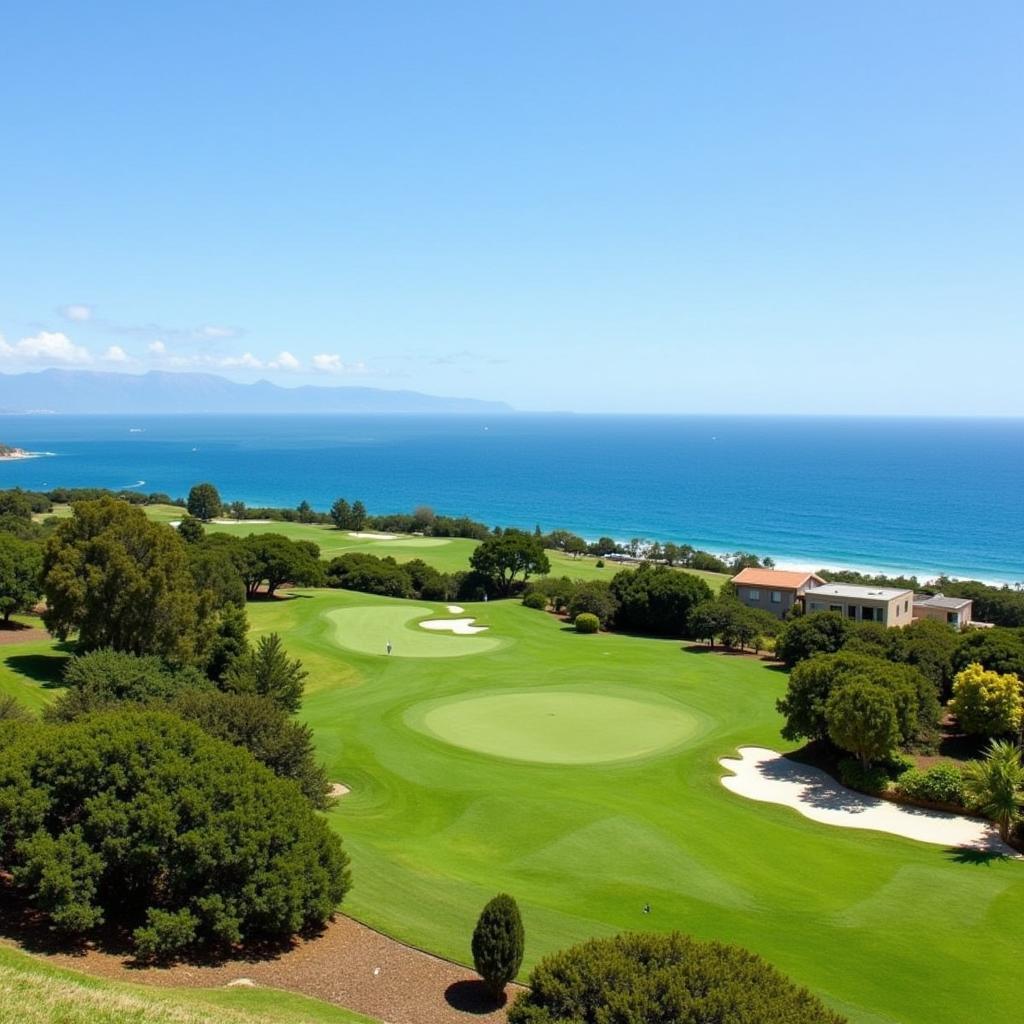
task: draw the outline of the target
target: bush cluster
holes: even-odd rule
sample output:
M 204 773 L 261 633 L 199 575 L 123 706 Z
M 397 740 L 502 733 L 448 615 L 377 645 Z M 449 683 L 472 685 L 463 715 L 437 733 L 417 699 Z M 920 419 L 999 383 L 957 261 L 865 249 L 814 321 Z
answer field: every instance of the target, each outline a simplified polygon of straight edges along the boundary
M 529 976 L 529 991 L 517 1000 L 508 1013 L 509 1024 L 713 1024 L 844 1024 L 844 1019 L 825 1007 L 813 994 L 790 981 L 762 958 L 741 948 L 714 942 L 701 942 L 677 933 L 662 935 L 640 933 L 591 940 L 544 958 Z
M 947 763 L 937 763 L 924 770 L 913 768 L 909 769 L 898 778 L 896 785 L 897 790 L 910 799 L 945 804 L 964 806 L 966 799 L 963 770 L 957 766 Z

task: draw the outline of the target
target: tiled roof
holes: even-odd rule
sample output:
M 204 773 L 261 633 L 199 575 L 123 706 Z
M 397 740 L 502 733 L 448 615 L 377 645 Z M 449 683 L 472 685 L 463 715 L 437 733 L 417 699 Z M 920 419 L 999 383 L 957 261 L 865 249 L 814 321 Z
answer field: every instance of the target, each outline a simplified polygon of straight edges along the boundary
M 813 573 L 809 572 L 788 571 L 768 569 L 752 568 L 745 568 L 731 580 L 734 584 L 778 589 L 798 589 L 810 583 L 820 583 L 825 582 Z

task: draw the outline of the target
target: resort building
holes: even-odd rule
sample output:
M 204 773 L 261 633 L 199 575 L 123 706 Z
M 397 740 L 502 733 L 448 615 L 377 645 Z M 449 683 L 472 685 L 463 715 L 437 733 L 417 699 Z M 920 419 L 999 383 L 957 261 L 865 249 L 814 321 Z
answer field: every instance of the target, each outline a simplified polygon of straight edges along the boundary
M 913 604 L 914 619 L 930 619 L 947 624 L 959 630 L 972 624 L 973 603 L 971 599 L 947 597 L 940 593 L 935 595 L 915 594 Z
M 731 580 L 736 588 L 738 598 L 747 607 L 761 609 L 781 618 L 794 606 L 802 603 L 805 592 L 808 588 L 822 585 L 826 582 L 814 573 L 755 568 L 745 568 Z
M 879 622 L 887 627 L 906 626 L 912 622 L 914 615 L 914 593 L 908 589 L 902 589 L 830 583 L 806 590 L 804 597 L 807 612 L 834 612 L 852 620 Z

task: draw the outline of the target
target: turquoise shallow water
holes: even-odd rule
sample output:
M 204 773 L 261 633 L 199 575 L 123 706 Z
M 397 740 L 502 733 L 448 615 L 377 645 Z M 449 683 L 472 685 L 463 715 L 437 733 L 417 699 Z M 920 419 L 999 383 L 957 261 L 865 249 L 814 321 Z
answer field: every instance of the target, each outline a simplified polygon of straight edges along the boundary
M 516 415 L 491 417 L 43 417 L 3 417 L 0 441 L 55 455 L 41 459 L 0 463 L 0 486 L 129 486 L 181 495 L 197 480 L 212 480 L 225 496 L 254 504 L 295 505 L 303 499 L 324 510 L 338 495 L 362 499 L 373 512 L 408 511 L 419 504 L 504 525 L 571 528 L 587 536 L 646 537 L 687 542 L 716 551 L 744 549 L 812 567 L 846 565 L 925 571 L 1010 581 L 1024 580 L 1024 420 L 957 420 L 749 417 L 621 417 Z

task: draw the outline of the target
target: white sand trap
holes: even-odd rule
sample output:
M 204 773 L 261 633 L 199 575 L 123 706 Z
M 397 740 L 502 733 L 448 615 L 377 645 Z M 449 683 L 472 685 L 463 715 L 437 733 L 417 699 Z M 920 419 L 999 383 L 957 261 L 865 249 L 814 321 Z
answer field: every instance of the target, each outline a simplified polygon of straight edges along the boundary
M 395 540 L 398 535 L 386 533 L 366 532 L 358 532 L 350 531 L 348 535 L 354 538 L 368 540 Z
M 447 605 L 446 609 L 449 614 L 458 615 L 462 614 L 465 610 L 462 606 L 456 605 Z
M 274 523 L 274 520 L 266 519 L 245 519 L 239 520 L 232 518 L 214 518 L 211 522 L 217 525 L 269 525 Z
M 338 782 L 331 784 L 328 795 L 333 798 L 343 797 L 351 792 L 350 787 Z
M 430 631 L 446 631 L 458 635 L 474 635 L 489 630 L 486 626 L 473 625 L 475 618 L 461 618 L 459 619 L 437 620 L 428 620 L 419 622 L 419 626 Z
M 732 792 L 756 800 L 789 806 L 813 821 L 840 827 L 873 830 L 947 847 L 967 847 L 1014 857 L 1020 856 L 1001 840 L 994 825 L 982 820 L 946 812 L 899 804 L 862 794 L 842 786 L 822 770 L 790 760 L 769 749 L 757 747 L 742 747 L 739 758 L 720 758 L 720 765 L 735 774 L 721 778 L 722 784 Z

